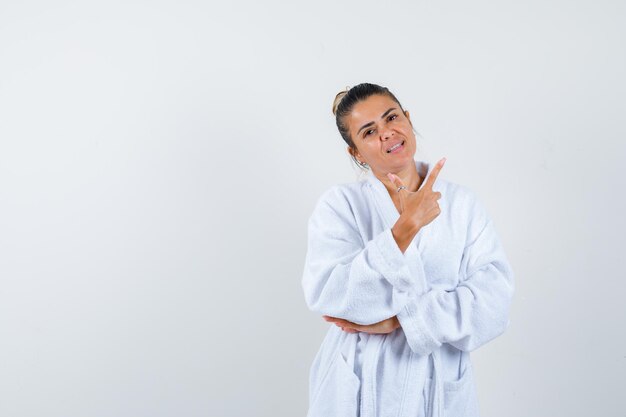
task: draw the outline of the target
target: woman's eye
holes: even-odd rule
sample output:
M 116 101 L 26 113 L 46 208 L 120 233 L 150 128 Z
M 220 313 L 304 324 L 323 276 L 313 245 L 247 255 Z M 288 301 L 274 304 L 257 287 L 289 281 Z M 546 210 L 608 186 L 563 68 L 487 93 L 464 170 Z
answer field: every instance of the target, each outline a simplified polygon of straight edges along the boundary
M 397 115 L 395 114 L 388 116 L 388 121 L 391 121 L 396 119 L 397 117 Z M 371 134 L 369 133 L 374 131 L 374 129 L 370 129 L 364 133 L 364 137 L 369 136 L 367 135 Z

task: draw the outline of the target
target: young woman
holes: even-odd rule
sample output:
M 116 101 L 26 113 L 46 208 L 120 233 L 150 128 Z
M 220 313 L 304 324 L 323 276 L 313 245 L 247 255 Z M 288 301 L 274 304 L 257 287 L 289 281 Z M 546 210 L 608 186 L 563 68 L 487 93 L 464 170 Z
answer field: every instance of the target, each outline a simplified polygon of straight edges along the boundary
M 338 94 L 333 105 L 337 126 L 353 159 L 372 174 L 362 180 L 333 186 L 320 197 L 308 222 L 308 243 L 302 283 L 307 306 L 332 324 L 311 366 L 308 417 L 440 416 L 471 417 L 480 415 L 469 353 L 503 333 L 509 324 L 509 311 L 514 288 L 514 276 L 488 212 L 469 188 L 438 177 L 446 158 L 435 164 L 414 160 L 416 139 L 409 115 L 389 89 L 365 82 Z

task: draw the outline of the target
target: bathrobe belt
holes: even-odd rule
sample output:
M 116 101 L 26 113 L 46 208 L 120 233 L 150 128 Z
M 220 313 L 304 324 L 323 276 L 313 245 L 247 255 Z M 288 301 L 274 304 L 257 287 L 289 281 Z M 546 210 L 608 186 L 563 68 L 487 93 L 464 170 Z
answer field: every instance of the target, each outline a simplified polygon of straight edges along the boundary
M 386 339 L 386 334 L 382 337 L 378 337 L 373 340 L 370 337 L 365 347 L 362 374 L 361 397 L 361 417 L 376 417 L 376 411 L 377 407 L 376 402 L 376 395 L 377 389 L 376 385 L 377 373 L 377 363 L 379 359 L 379 354 L 383 344 Z M 370 343 L 375 340 L 377 343 Z
M 377 363 L 379 358 L 379 354 L 386 337 L 377 338 L 376 343 L 368 343 L 365 349 L 363 362 L 364 366 L 362 374 L 363 375 L 361 389 L 361 417 L 375 417 L 377 408 L 376 401 L 376 397 Z M 442 374 L 443 376 L 443 370 L 441 358 L 439 350 L 433 350 L 429 356 L 432 358 L 433 364 L 432 380 L 435 388 L 430 390 L 430 417 L 444 417 L 444 396 Z
M 432 380 L 434 384 L 434 389 L 431 389 L 431 399 L 430 416 L 440 417 L 444 416 L 444 412 L 443 408 L 444 400 L 443 381 L 442 376 L 443 373 L 442 364 L 440 353 L 438 350 L 434 350 L 430 355 L 433 361 L 433 371 Z

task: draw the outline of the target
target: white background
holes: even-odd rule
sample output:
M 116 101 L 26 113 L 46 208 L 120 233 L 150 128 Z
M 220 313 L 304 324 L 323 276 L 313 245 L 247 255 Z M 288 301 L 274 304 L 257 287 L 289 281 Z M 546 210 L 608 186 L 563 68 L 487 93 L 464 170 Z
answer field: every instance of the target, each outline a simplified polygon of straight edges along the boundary
M 237 2 L 146 1 L 56 2 L 4 1 L 0 3 L 0 416 L 90 417 L 107 416 L 303 416 L 306 411 L 309 367 L 328 325 L 306 309 L 300 283 L 306 247 L 306 222 L 319 195 L 333 184 L 356 180 L 357 172 L 334 125 L 331 107 L 336 92 L 365 81 L 387 86 L 410 112 L 419 136 L 419 160 L 449 158 L 440 176 L 472 188 L 489 209 L 517 277 L 510 329 L 505 334 L 472 353 L 482 416 L 624 416 L 626 405 L 626 287 L 623 269 L 626 200 L 622 165 L 626 157 L 626 5 L 622 1 L 262 2 L 248 0 Z

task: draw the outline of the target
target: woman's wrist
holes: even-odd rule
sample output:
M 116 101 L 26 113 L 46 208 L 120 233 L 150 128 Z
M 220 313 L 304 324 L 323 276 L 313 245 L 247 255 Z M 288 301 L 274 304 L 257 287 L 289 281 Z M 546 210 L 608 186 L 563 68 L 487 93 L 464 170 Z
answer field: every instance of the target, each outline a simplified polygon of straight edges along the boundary
M 394 330 L 401 327 L 401 324 L 397 316 L 395 316 L 393 317 L 394 321 Z
M 419 231 L 421 227 L 415 223 L 412 219 L 403 218 L 402 214 L 398 220 L 391 229 L 393 236 L 402 252 L 404 252 L 414 237 Z

